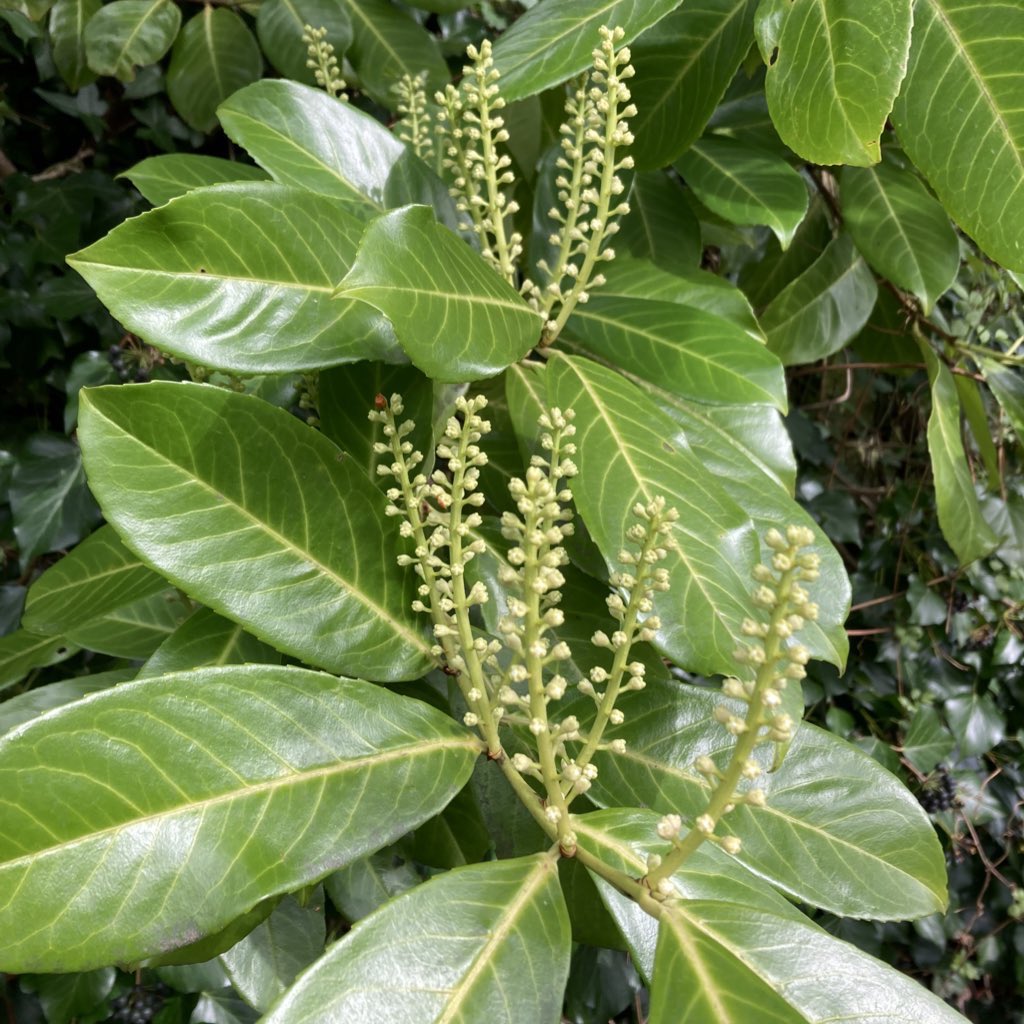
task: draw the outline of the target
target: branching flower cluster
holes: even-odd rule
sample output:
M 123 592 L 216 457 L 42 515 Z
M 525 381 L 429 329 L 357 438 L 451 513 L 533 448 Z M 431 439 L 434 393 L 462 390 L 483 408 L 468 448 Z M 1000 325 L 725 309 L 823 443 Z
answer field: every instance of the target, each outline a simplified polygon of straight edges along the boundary
M 327 29 L 323 26 L 316 28 L 307 24 L 303 27 L 302 41 L 306 44 L 308 57 L 305 65 L 313 71 L 317 84 L 334 98 L 347 102 L 347 97 L 344 91 L 347 87 L 341 75 L 333 45 L 326 41 Z
M 467 707 L 463 722 L 481 733 L 490 757 L 496 760 L 533 813 L 567 854 L 577 849 L 568 809 L 576 796 L 587 791 L 598 773 L 592 757 L 600 750 L 624 751 L 623 739 L 604 740 L 606 730 L 624 722 L 616 701 L 622 693 L 644 687 L 645 666 L 631 656 L 635 643 L 652 640 L 661 623 L 652 613 L 654 593 L 668 589 L 667 572 L 658 565 L 673 545 L 671 529 L 678 516 L 660 497 L 634 507 L 637 522 L 626 532 L 631 546 L 618 553 L 622 569 L 612 575 L 608 608 L 618 628 L 593 634 L 592 644 L 611 653 L 610 667 L 592 669 L 576 688 L 595 703 L 595 715 L 587 727 L 574 715 L 554 716 L 553 707 L 570 688 L 562 668 L 573 657 L 569 645 L 557 636 L 565 618 L 560 606 L 567 555 L 562 543 L 573 531 L 569 480 L 576 475 L 573 412 L 553 409 L 540 416 L 542 454 L 534 455 L 523 479 L 514 478 L 508 486 L 516 507 L 501 517 L 502 536 L 511 544 L 499 573 L 507 613 L 498 620 L 497 638 L 480 635 L 471 618 L 472 609 L 492 599 L 482 581 L 468 582 L 467 564 L 488 549 L 480 535 L 482 495 L 478 489 L 480 470 L 487 458 L 478 444 L 490 427 L 480 414 L 487 404 L 485 398 L 459 398 L 436 453 L 445 470 L 417 472 L 424 460 L 407 439 L 414 428 L 411 421 L 400 422 L 403 404 L 396 394 L 389 400 L 380 395 L 370 418 L 381 424 L 385 441 L 376 443 L 375 451 L 389 459 L 377 468 L 397 484 L 387 491 L 387 515 L 401 517 L 400 534 L 412 542 L 412 552 L 398 555 L 399 564 L 412 567 L 420 581 L 413 609 L 432 616 L 435 658 L 456 678 Z M 506 757 L 498 727 L 512 727 L 533 749 Z M 527 780 L 540 782 L 541 796 Z
M 782 709 L 784 691 L 790 681 L 804 679 L 810 655 L 807 648 L 795 640 L 795 635 L 818 616 L 818 609 L 802 584 L 818 580 L 820 559 L 818 554 L 804 550 L 814 542 L 814 532 L 805 526 L 789 526 L 784 534 L 774 528 L 766 533 L 765 544 L 773 552 L 769 564 L 758 564 L 752 571 L 756 585 L 752 601 L 765 612 L 765 620 L 746 619 L 740 629 L 751 640 L 736 649 L 734 659 L 750 678 L 727 678 L 722 685 L 723 694 L 746 709 L 737 713 L 732 705 L 721 704 L 715 708 L 715 718 L 736 742 L 728 764 L 722 769 L 709 755 L 698 758 L 693 767 L 712 792 L 704 811 L 697 816 L 684 836 L 681 816 L 669 813 L 660 820 L 657 834 L 673 844 L 666 856 L 651 856 L 645 883 L 660 897 L 671 896 L 675 891 L 670 879 L 697 847 L 710 840 L 732 855 L 740 852 L 741 840 L 733 835 L 718 835 L 719 821 L 740 805 L 763 807 L 767 801 L 765 790 L 753 784 L 763 775 L 762 765 L 752 756 L 759 745 L 775 745 L 777 763 L 793 738 L 796 724 L 790 714 Z
M 546 318 L 542 342 L 547 345 L 558 336 L 576 305 L 587 302 L 590 289 L 605 283 L 597 265 L 615 257 L 609 241 L 618 229 L 617 219 L 629 211 L 621 172 L 633 166 L 632 158 L 619 153 L 633 142 L 627 120 L 636 114 L 626 82 L 633 74 L 628 47 L 616 48 L 625 35 L 622 29 L 602 27 L 600 46 L 593 51 L 593 69 L 567 99 L 556 181 L 558 204 L 547 213 L 557 228 L 548 239 L 554 254 L 551 262 L 540 260 L 536 266 L 543 279 L 539 284 L 524 276 L 518 288 Z M 513 197 L 515 181 L 511 157 L 503 150 L 510 137 L 500 112 L 505 107 L 489 40 L 470 48 L 461 83 L 436 94 L 442 161 L 452 180 L 450 191 L 464 220 L 463 227 L 477 236 L 483 257 L 511 284 L 517 284 L 517 266 L 523 251 L 522 235 L 511 226 L 520 207 Z M 405 111 L 397 132 L 419 152 L 424 148 L 422 118 L 408 85 L 403 86 Z
M 427 106 L 426 85 L 427 72 L 421 72 L 415 76 L 405 73 L 392 88 L 398 98 L 397 111 L 399 116 L 394 128 L 397 136 L 411 148 L 415 154 L 427 163 L 433 163 L 435 157 L 432 118 Z

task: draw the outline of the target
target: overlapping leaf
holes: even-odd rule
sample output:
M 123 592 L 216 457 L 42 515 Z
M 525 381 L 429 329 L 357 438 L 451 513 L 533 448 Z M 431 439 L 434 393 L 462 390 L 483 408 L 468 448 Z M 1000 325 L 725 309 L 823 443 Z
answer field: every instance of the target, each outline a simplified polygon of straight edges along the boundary
M 619 231 L 615 238 L 616 251 L 620 254 L 626 251 L 639 258 L 646 259 L 661 267 L 698 267 L 702 253 L 700 225 L 685 198 L 685 193 L 677 181 L 660 172 L 636 173 L 629 195 L 630 212 L 619 221 Z
M 197 154 L 165 154 L 143 159 L 118 177 L 127 177 L 149 202 L 156 207 L 197 188 L 244 180 L 267 180 L 267 172 L 250 164 Z
M 784 142 L 804 159 L 821 164 L 874 165 L 880 158 L 879 139 L 906 71 L 910 45 L 913 0 L 856 0 L 852 2 L 828 3 L 815 1 L 764 5 L 775 16 L 770 27 L 759 25 L 760 43 L 768 67 L 766 89 L 772 120 Z
M 366 218 L 392 207 L 413 203 L 431 204 L 446 223 L 456 222 L 451 200 L 442 182 L 418 157 L 374 118 L 315 89 L 293 82 L 265 79 L 238 92 L 219 108 L 218 115 L 226 133 L 246 150 L 276 181 L 333 197 Z
M 364 358 L 400 358 L 390 327 L 374 309 L 350 298 L 333 299 L 333 290 L 352 265 L 364 224 L 335 199 L 288 186 L 267 182 L 241 182 L 192 191 L 161 207 L 128 221 L 91 246 L 68 258 L 123 325 L 160 349 L 201 364 L 246 373 L 277 372 L 316 368 Z
M 65 634 L 67 640 L 79 647 L 120 658 L 138 659 L 147 658 L 165 641 L 170 637 L 189 614 L 190 608 L 177 591 L 165 586 L 163 591 L 130 601 L 67 630 Z
M 509 1024 L 558 1020 L 571 950 L 569 923 L 554 861 L 545 854 L 511 860 L 494 861 L 453 870 L 403 894 L 362 920 L 301 977 L 264 1019 L 264 1024 L 343 1024 L 360 1018 L 426 1024 L 440 1021 Z
M 623 545 L 634 504 L 662 495 L 681 517 L 673 533 L 679 546 L 665 561 L 674 585 L 655 599 L 655 610 L 663 623 L 656 644 L 667 656 L 693 670 L 709 674 L 733 670 L 732 654 L 741 620 L 751 613 L 746 575 L 756 559 L 757 542 L 746 514 L 726 493 L 717 479 L 706 472 L 669 419 L 641 390 L 616 373 L 584 358 L 556 356 L 548 364 L 548 397 L 552 404 L 576 411 L 579 474 L 573 487 L 577 507 L 603 556 L 612 565 Z
M 125 82 L 134 79 L 136 67 L 155 63 L 164 55 L 174 42 L 181 24 L 181 9 L 170 0 L 115 0 L 103 6 L 86 24 L 84 39 L 88 64 L 98 74 L 114 76 Z
M 305 25 L 326 31 L 324 41 L 334 47 L 334 51 L 339 60 L 352 42 L 352 28 L 345 5 L 329 0 L 267 0 L 259 6 L 256 24 L 258 37 L 264 54 L 283 77 L 316 85 L 313 70 L 306 65 L 309 58 L 308 45 L 303 40 Z
M 350 859 L 387 843 L 438 810 L 466 781 L 478 749 L 471 735 L 439 712 L 369 684 L 291 668 L 247 666 L 201 670 L 123 685 L 62 709 L 0 740 L 0 771 L 4 800 L 0 808 L 0 880 L 5 896 L 0 909 L 0 966 L 10 972 L 82 970 L 166 952 L 219 929 L 267 897 L 301 887 Z
M 888 163 L 882 163 L 873 168 L 844 168 L 841 177 L 841 193 L 844 222 L 859 250 L 878 273 L 915 295 L 927 313 L 955 279 L 959 265 L 959 241 L 946 213 L 913 173 Z
M 21 680 L 33 669 L 55 664 L 65 660 L 75 653 L 76 648 L 62 637 L 41 636 L 20 628 L 0 638 L 0 692 Z
M 808 209 L 809 201 L 807 188 L 802 178 L 780 157 L 726 137 L 709 135 L 691 146 L 675 164 L 695 194 L 712 212 L 737 225 L 767 225 L 778 238 L 783 249 L 787 248 Z
M 275 647 L 323 668 L 380 679 L 415 678 L 429 665 L 428 646 L 410 609 L 413 580 L 393 563 L 399 543 L 397 529 L 384 515 L 379 490 L 328 440 L 285 412 L 258 399 L 206 386 L 157 382 L 128 388 L 95 389 L 84 393 L 80 434 L 91 483 L 114 526 L 133 550 L 194 598 L 237 621 Z
M 960 402 L 952 375 L 926 340 L 922 340 L 919 346 L 925 361 L 931 386 L 932 408 L 928 423 L 927 437 L 933 472 L 938 519 L 943 535 L 963 565 L 969 563 L 994 549 L 999 539 L 983 517 L 964 448 L 960 425 Z
M 942 852 L 930 823 L 914 797 L 874 760 L 831 734 L 803 722 L 781 767 L 753 782 L 767 793 L 766 807 L 740 806 L 724 819 L 719 832 L 739 836 L 743 844 L 737 860 L 799 901 L 846 915 L 885 920 L 924 916 L 944 908 L 946 875 Z M 614 734 L 626 740 L 626 754 L 599 756 L 599 774 L 589 795 L 602 806 L 646 806 L 663 813 L 676 812 L 691 820 L 704 809 L 711 791 L 692 765 L 697 756 L 709 755 L 723 767 L 735 743 L 712 716 L 720 695 L 673 682 L 654 684 L 621 700 L 626 722 Z M 763 750 L 759 755 L 768 766 L 771 752 Z
M 870 269 L 855 248 L 849 235 L 842 235 L 831 243 L 814 263 L 777 295 L 761 315 L 761 323 L 767 335 L 769 348 L 787 365 L 813 362 L 836 352 L 856 336 L 867 321 L 875 305 L 878 290 Z
M 1024 41 L 1024 7 L 998 0 L 974 0 L 970 3 L 954 3 L 949 0 L 915 0 L 912 44 L 906 77 L 891 114 L 901 142 L 913 162 L 921 170 L 950 214 L 990 256 L 1012 270 L 1024 270 L 1024 123 L 1020 98 L 1024 89 L 1024 66 L 1018 57 Z
M 494 47 L 495 64 L 500 72 L 502 94 L 510 101 L 539 93 L 589 68 L 592 63 L 592 51 L 600 45 L 599 29 L 603 26 L 620 27 L 624 32 L 623 43 L 627 43 L 678 6 L 679 0 L 545 0 L 516 21 Z
M 336 291 L 339 295 L 362 301 L 379 309 L 388 317 L 403 349 L 415 365 L 434 380 L 456 382 L 491 377 L 526 354 L 538 341 L 542 318 L 474 252 L 444 226 L 438 224 L 429 208 L 411 205 L 378 218 L 366 230 L 352 269 Z
M 49 33 L 53 61 L 62 78 L 71 90 L 76 91 L 94 80 L 96 75 L 88 66 L 86 54 L 85 31 L 86 22 L 101 8 L 101 0 L 58 0 L 50 10 Z
M 636 141 L 631 149 L 640 168 L 662 167 L 672 162 L 699 138 L 750 46 L 754 14 L 758 0 L 689 0 L 636 40 L 631 49 L 636 78 L 629 83 L 638 114 L 630 122 Z

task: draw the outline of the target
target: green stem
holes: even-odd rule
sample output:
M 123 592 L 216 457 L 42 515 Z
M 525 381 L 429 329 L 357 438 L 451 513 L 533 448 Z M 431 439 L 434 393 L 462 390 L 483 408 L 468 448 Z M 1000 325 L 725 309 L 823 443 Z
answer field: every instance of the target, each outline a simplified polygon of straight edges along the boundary
M 509 284 L 515 285 L 515 266 L 511 258 L 504 223 L 503 193 L 497 181 L 496 169 L 498 158 L 491 125 L 491 108 L 486 95 L 487 85 L 486 74 L 479 79 L 480 98 L 479 105 L 480 132 L 483 151 L 488 207 L 498 268 Z

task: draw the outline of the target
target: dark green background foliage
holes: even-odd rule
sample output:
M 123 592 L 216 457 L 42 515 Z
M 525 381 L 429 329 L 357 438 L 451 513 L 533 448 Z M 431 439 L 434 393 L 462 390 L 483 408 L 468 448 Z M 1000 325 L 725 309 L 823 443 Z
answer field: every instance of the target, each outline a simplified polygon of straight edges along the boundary
M 871 0 L 869 25 L 846 39 L 856 57 L 823 88 L 810 85 L 833 24 L 802 0 L 697 0 L 609 4 L 280 0 L 211 6 L 159 0 L 5 0 L 0 28 L 0 735 L 48 711 L 122 684 L 126 714 L 164 701 L 198 745 L 217 727 L 172 707 L 181 678 L 245 698 L 248 669 L 221 679 L 203 664 L 262 664 L 284 692 L 302 694 L 310 730 L 329 711 L 322 678 L 295 664 L 388 682 L 387 710 L 421 737 L 425 784 L 417 827 L 338 835 L 347 855 L 224 905 L 137 965 L 131 940 L 94 970 L 5 975 L 2 1012 L 19 1024 L 151 1020 L 166 1024 L 257 1021 L 328 944 L 393 897 L 412 894 L 372 920 L 369 943 L 432 913 L 415 895 L 436 890 L 466 929 L 490 927 L 474 908 L 511 901 L 528 886 L 561 906 L 535 824 L 479 766 L 474 773 L 444 675 L 430 664 L 374 503 L 369 427 L 352 397 L 403 391 L 425 449 L 431 423 L 451 407 L 448 383 L 474 379 L 492 401 L 492 462 L 483 479 L 494 514 L 508 476 L 521 473 L 540 390 L 586 419 L 616 387 L 651 413 L 622 443 L 643 454 L 671 433 L 693 446 L 663 473 L 655 460 L 641 469 L 675 500 L 701 494 L 709 471 L 724 483 L 697 502 L 687 550 L 718 581 L 732 573 L 729 553 L 708 539 L 736 528 L 735 560 L 756 554 L 755 532 L 806 515 L 827 551 L 822 623 L 803 690 L 806 719 L 853 743 L 904 782 L 935 824 L 949 871 L 949 909 L 903 924 L 877 906 L 833 905 L 787 883 L 800 863 L 761 870 L 824 928 L 913 977 L 979 1024 L 1024 1022 L 1024 766 L 1024 448 L 1024 297 L 1024 131 L 983 111 L 1024 107 L 1024 8 L 980 1 L 963 23 L 964 50 L 949 50 L 944 0 L 900 2 Z M 403 72 L 425 71 L 430 93 L 461 71 L 465 46 L 492 37 L 510 105 L 505 112 L 530 267 L 544 255 L 563 82 L 585 69 L 599 24 L 622 24 L 633 47 L 636 169 L 608 280 L 570 320 L 544 375 L 516 363 L 533 347 L 538 320 L 524 303 L 490 320 L 490 302 L 519 300 L 464 243 L 434 222 L 457 223 L 439 176 L 386 136 L 398 103 L 391 87 Z M 288 438 L 300 478 L 321 480 L 322 516 L 332 516 L 335 442 L 344 448 L 348 525 L 385 558 L 364 595 L 401 614 L 361 649 L 343 639 L 344 606 L 295 629 L 279 607 L 191 571 L 183 558 L 127 535 L 119 501 L 139 522 L 162 511 L 136 503 L 155 478 L 120 479 L 110 468 L 146 430 L 165 443 L 179 423 L 159 386 L 95 393 L 96 455 L 89 472 L 114 526 L 104 524 L 87 482 L 77 436 L 81 387 L 193 379 L 221 386 L 188 417 L 248 437 Z M 522 928 L 548 928 L 572 955 L 562 1013 L 578 1024 L 647 1020 L 644 951 L 628 947 L 583 866 L 564 860 L 558 873 L 570 916 L 538 912 Z M 189 313 L 192 282 L 158 297 L 146 270 L 183 275 L 187 267 L 145 266 L 175 230 L 190 235 L 216 275 L 232 273 L 230 245 L 251 217 L 287 227 L 257 257 L 323 273 L 301 301 L 244 336 L 244 307 Z M 675 693 L 670 677 L 703 688 L 729 665 L 729 623 L 745 614 L 745 570 L 719 608 L 671 591 L 677 618 L 648 656 L 655 695 Z M 567 608 L 593 599 L 623 522 L 602 505 L 584 449 L 576 501 L 589 533 L 573 544 Z M 465 308 L 446 309 L 466 334 L 441 347 L 416 331 L 436 310 L 393 303 L 394 283 L 419 288 L 431 260 L 458 273 Z M 303 21 L 326 27 L 353 95 L 348 107 L 283 80 L 313 85 L 301 38 Z M 362 683 L 345 697 L 382 750 L 402 747 Z M 342 280 L 351 333 L 339 343 L 314 293 Z M 317 974 L 268 1020 L 317 1020 Z M 235 180 L 214 212 L 202 187 L 101 243 L 121 223 L 196 186 Z M 295 163 L 268 128 L 274 119 L 315 157 L 323 145 L 338 164 Z M 596 807 L 646 804 L 628 778 L 593 794 Z M 267 705 L 249 726 L 272 737 L 295 710 Z M 316 554 L 341 580 L 361 577 L 327 542 Z M 90 566 L 117 572 L 117 594 L 89 592 Z M 644 829 L 628 818 L 614 823 L 637 849 Z M 591 467 L 619 443 L 596 432 Z M 176 154 L 215 159 L 179 165 L 141 161 Z M 599 625 L 580 615 L 579 653 Z M 373 154 L 344 155 L 349 137 L 364 139 Z M 223 462 L 209 458 L 217 487 L 231 487 Z M 844 664 L 845 575 L 853 586 Z M 149 911 L 140 901 L 132 934 L 143 934 Z M 326 959 L 326 990 L 346 981 Z M 554 1019 L 538 992 L 537 1019 Z

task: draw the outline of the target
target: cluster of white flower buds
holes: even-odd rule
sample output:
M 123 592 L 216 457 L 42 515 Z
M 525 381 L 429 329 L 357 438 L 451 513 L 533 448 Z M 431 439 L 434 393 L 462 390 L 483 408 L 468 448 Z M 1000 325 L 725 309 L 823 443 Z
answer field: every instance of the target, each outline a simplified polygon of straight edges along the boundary
M 317 84 L 333 97 L 347 102 L 347 97 L 344 92 L 346 84 L 340 72 L 333 45 L 326 41 L 327 29 L 323 26 L 315 28 L 307 24 L 303 26 L 302 40 L 306 44 L 308 56 L 306 66 L 313 71 Z
M 477 235 L 484 258 L 510 283 L 514 283 L 516 263 L 523 250 L 522 237 L 517 231 L 506 231 L 506 223 L 519 209 L 517 202 L 508 198 L 515 182 L 510 156 L 497 148 L 508 142 L 509 134 L 499 113 L 505 105 L 498 84 L 499 72 L 494 66 L 490 40 L 484 40 L 479 47 L 468 46 L 467 55 L 472 63 L 464 67 L 461 86 L 449 85 L 434 97 L 440 108 L 437 129 L 443 140 L 443 164 L 454 175 L 450 192 L 459 211 L 470 218 L 462 226 Z
M 392 86 L 392 91 L 398 96 L 397 112 L 399 117 L 395 125 L 395 134 L 411 148 L 416 155 L 426 162 L 431 162 L 434 158 L 433 129 L 431 116 L 428 109 L 425 87 L 427 75 L 424 70 L 414 76 L 406 73 Z

